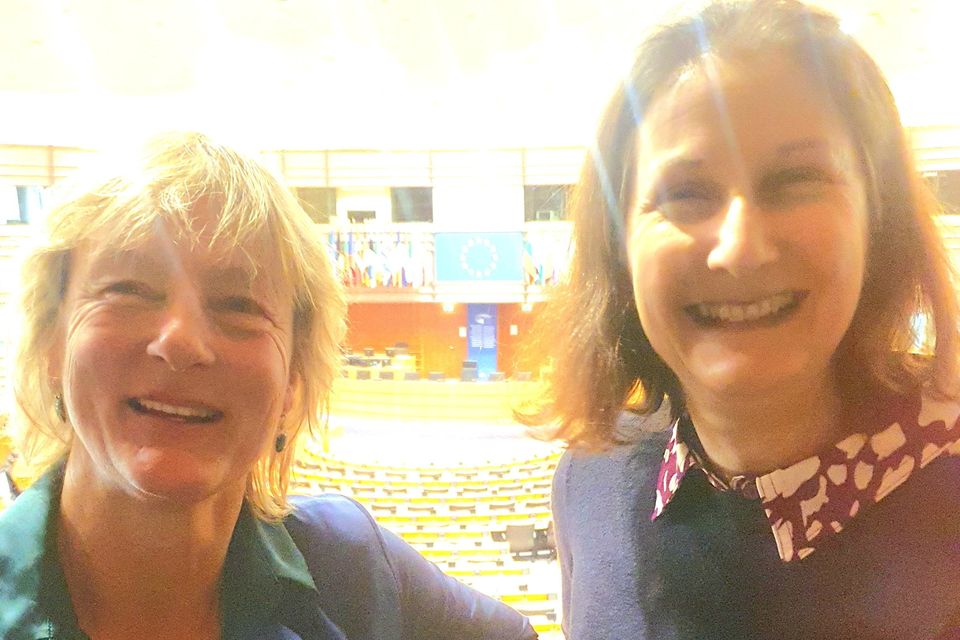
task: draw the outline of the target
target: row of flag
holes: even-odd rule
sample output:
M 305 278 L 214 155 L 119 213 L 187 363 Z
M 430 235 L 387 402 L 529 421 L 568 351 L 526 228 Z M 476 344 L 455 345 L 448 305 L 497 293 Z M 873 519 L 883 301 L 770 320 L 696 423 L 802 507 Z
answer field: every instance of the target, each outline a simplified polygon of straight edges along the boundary
M 328 242 L 332 260 L 343 284 L 348 287 L 368 287 L 417 288 L 433 282 L 434 260 L 432 244 L 410 234 L 375 232 L 331 231 Z
M 569 236 L 562 234 L 523 234 L 522 247 L 518 253 L 519 264 L 515 271 L 506 264 L 497 264 L 495 269 L 481 269 L 468 263 L 474 256 L 485 257 L 483 251 L 493 247 L 500 248 L 498 260 L 515 261 L 504 248 L 505 236 L 513 234 L 468 233 L 446 234 L 374 231 L 339 231 L 331 230 L 328 237 L 330 256 L 344 286 L 356 288 L 416 288 L 433 285 L 438 280 L 503 280 L 504 271 L 517 274 L 515 279 L 529 286 L 551 286 L 559 283 L 570 260 Z M 446 246 L 439 236 L 461 236 L 453 247 L 458 265 L 452 260 L 439 260 L 437 252 Z M 471 250 L 465 251 L 459 248 L 472 241 Z M 467 275 L 456 275 L 463 270 Z

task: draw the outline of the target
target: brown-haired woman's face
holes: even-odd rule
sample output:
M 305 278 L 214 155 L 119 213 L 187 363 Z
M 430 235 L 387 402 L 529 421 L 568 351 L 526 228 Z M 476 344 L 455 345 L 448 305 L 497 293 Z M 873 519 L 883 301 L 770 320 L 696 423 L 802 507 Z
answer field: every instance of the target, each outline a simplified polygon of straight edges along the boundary
M 868 221 L 864 184 L 854 148 L 840 119 L 811 80 L 796 64 L 779 54 L 743 62 L 708 60 L 656 97 L 640 129 L 635 194 L 628 216 L 627 248 L 639 319 L 653 347 L 678 377 L 691 401 L 700 394 L 732 396 L 774 392 L 782 385 L 821 385 L 829 379 L 831 360 L 857 308 L 864 279 Z

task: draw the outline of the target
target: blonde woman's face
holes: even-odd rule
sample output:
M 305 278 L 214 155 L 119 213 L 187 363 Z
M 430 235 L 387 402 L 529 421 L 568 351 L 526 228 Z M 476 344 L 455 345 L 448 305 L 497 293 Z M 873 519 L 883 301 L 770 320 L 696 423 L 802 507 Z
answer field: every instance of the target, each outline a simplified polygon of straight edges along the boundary
M 856 311 L 864 279 L 868 220 L 863 179 L 852 143 L 838 115 L 827 107 L 822 92 L 794 62 L 775 54 L 745 63 L 707 62 L 656 98 L 640 130 L 635 199 L 629 212 L 627 247 L 639 319 L 653 347 L 677 376 L 692 402 L 700 394 L 729 398 L 772 392 L 787 385 L 820 385 L 829 380 L 832 358 Z
M 209 252 L 202 236 L 194 247 L 160 224 L 145 245 L 130 251 L 79 251 L 73 258 L 68 290 L 61 314 L 59 337 L 51 355 L 51 371 L 63 390 L 66 410 L 77 437 L 68 464 L 91 470 L 98 480 L 131 495 L 191 502 L 219 494 L 241 497 L 254 462 L 273 442 L 280 419 L 292 402 L 291 351 L 293 340 L 292 302 L 271 260 L 263 259 L 255 276 L 242 260 L 224 259 Z M 199 218 L 217 215 L 200 206 L 195 215 Z

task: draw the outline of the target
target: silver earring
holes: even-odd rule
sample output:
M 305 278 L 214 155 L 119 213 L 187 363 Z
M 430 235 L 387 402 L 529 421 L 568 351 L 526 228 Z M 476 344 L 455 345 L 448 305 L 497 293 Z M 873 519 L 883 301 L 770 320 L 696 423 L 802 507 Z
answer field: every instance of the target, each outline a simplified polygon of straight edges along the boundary
M 287 437 L 285 433 L 281 432 L 276 438 L 275 443 L 275 452 L 280 453 L 284 450 L 287 441 Z
M 54 403 L 54 408 L 57 415 L 62 423 L 67 421 L 66 409 L 65 408 L 63 396 L 61 393 L 55 394 Z

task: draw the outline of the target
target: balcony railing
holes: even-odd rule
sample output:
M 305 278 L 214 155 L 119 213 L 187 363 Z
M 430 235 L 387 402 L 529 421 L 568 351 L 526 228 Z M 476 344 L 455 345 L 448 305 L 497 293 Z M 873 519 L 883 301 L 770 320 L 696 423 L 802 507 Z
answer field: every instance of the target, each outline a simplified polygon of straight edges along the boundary
M 521 231 L 496 233 L 459 231 L 454 234 L 464 247 L 451 268 L 449 252 L 450 238 L 445 238 L 438 257 L 438 233 L 430 228 L 409 229 L 402 225 L 392 225 L 388 228 L 372 228 L 362 225 L 324 227 L 332 261 L 339 277 L 352 299 L 395 299 L 409 297 L 419 300 L 460 300 L 531 301 L 539 299 L 562 279 L 570 259 L 570 224 L 563 222 L 526 224 Z M 491 255 L 498 269 L 472 268 L 468 261 L 484 260 L 483 250 Z M 512 247 L 523 246 L 516 252 L 497 248 L 497 242 L 505 242 Z

